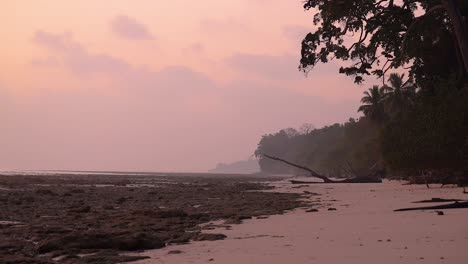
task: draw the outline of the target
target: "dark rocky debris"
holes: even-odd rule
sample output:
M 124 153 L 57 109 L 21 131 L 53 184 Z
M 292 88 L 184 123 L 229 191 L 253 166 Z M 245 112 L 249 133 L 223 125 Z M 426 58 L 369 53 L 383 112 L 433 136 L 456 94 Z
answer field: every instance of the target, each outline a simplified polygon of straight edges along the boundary
M 106 264 L 126 262 L 145 258 L 138 256 L 124 256 L 125 252 L 162 248 L 169 244 L 187 243 L 194 240 L 216 240 L 225 238 L 224 234 L 215 234 L 203 233 L 200 224 L 215 220 L 225 219 L 235 224 L 249 218 L 281 213 L 305 205 L 299 199 L 301 195 L 261 191 L 272 188 L 260 183 L 271 178 L 247 177 L 198 177 L 180 176 L 174 177 L 99 175 L 55 175 L 53 176 L 0 176 L 0 249 L 0 263 L 11 264 L 27 263 L 36 264 L 58 263 L 53 259 L 65 264 L 86 263 L 102 263 Z

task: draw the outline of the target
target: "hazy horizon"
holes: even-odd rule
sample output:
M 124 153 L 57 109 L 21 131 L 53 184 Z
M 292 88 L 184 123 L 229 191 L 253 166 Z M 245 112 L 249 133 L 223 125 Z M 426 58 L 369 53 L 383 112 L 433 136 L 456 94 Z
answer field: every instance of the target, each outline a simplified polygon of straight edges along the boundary
M 35 2 L 17 0 L 4 3 L 0 14 L 6 26 L 0 27 L 0 33 L 6 38 L 0 50 L 0 106 L 1 129 L 0 170 L 86 170 L 204 172 L 215 167 L 219 163 L 229 163 L 246 159 L 252 155 L 261 136 L 288 127 L 297 127 L 306 122 L 318 127 L 344 121 L 360 115 L 356 112 L 363 89 L 371 85 L 369 81 L 360 87 L 352 83 L 352 79 L 337 73 L 338 65 L 332 62 L 318 67 L 306 77 L 297 69 L 300 55 L 300 42 L 305 34 L 313 28 L 313 13 L 304 11 L 300 1 L 271 1 L 257 0 L 185 2 L 121 1 L 111 3 L 90 1 L 68 2 L 53 0 Z

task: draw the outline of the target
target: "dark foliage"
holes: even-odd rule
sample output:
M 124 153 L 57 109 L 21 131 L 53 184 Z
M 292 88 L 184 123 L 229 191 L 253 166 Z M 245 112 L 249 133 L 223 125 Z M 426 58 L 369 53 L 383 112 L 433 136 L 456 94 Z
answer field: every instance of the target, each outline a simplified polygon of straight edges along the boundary
M 451 16 L 447 9 L 448 4 L 453 4 L 462 11 L 468 7 L 467 1 L 461 0 L 405 0 L 401 1 L 385 0 L 356 0 L 352 1 L 338 0 L 308 0 L 303 4 L 306 10 L 312 9 L 317 11 L 314 17 L 315 30 L 306 35 L 302 43 L 300 69 L 307 71 L 320 62 L 325 63 L 332 59 L 338 59 L 344 61 L 350 61 L 349 65 L 340 69 L 340 73 L 355 77 L 355 82 L 360 83 L 366 75 L 375 75 L 382 78 L 388 70 L 403 67 L 408 67 L 410 76 L 418 82 L 426 80 L 432 80 L 436 77 L 446 78 L 453 73 L 457 73 L 459 79 L 464 77 L 466 73 L 456 39 L 458 32 L 454 30 L 452 21 L 460 18 Z
M 282 130 L 276 133 L 263 136 L 257 147 L 256 154 L 259 158 L 259 163 L 262 171 L 272 173 L 304 173 L 301 171 L 297 171 L 291 167 L 269 159 L 264 158 L 261 154 L 266 154 L 286 159 L 313 168 L 319 172 L 326 175 L 341 176 L 353 176 L 352 170 L 366 170 L 378 161 L 379 154 L 377 137 L 378 133 L 377 127 L 366 118 L 358 120 L 351 119 L 344 124 L 336 124 L 319 129 L 315 129 L 305 133 L 300 133 L 293 129 Z
M 394 169 L 416 170 L 421 169 L 468 169 L 468 91 L 464 89 L 456 89 L 453 83 L 446 82 L 440 83 L 434 93 L 420 92 L 415 103 L 387 123 L 382 131 L 382 145 L 383 155 L 388 165 Z

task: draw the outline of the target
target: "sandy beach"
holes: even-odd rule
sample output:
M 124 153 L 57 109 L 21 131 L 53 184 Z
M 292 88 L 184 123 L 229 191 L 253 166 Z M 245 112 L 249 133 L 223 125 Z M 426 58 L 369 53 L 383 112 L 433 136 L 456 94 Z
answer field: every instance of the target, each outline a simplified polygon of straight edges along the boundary
M 468 210 L 464 209 L 443 210 L 444 215 L 438 215 L 434 210 L 402 212 L 394 212 L 393 209 L 439 204 L 435 203 L 424 204 L 412 202 L 435 198 L 458 199 L 468 199 L 468 195 L 462 193 L 461 188 L 435 186 L 429 189 L 422 185 L 404 185 L 400 182 L 386 181 L 382 184 L 321 184 L 296 187 L 285 180 L 271 184 L 277 187 L 276 191 L 308 194 L 308 200 L 316 204 L 317 212 L 306 212 L 306 209 L 297 209 L 282 215 L 277 215 L 264 219 L 245 220 L 243 224 L 235 225 L 230 229 L 218 228 L 208 232 L 226 234 L 227 239 L 220 241 L 193 242 L 186 245 L 176 245 L 143 253 L 152 258 L 135 262 L 139 264 L 172 263 L 218 263 L 229 264 L 234 263 L 366 263 L 465 263 L 468 259 Z

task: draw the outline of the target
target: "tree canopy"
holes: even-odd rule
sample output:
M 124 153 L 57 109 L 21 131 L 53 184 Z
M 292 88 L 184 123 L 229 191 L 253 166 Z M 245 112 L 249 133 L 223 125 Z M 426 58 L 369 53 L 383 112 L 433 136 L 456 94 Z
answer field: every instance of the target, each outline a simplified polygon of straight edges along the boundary
M 382 123 L 385 119 L 384 103 L 385 95 L 385 91 L 384 87 L 380 87 L 375 85 L 364 92 L 364 96 L 361 100 L 362 105 L 358 108 L 358 112 L 361 112 L 370 119 L 378 123 Z
M 349 165 L 358 171 L 365 171 L 375 164 L 379 159 L 379 148 L 377 139 L 378 131 L 374 125 L 366 118 L 364 117 L 358 120 L 352 119 L 343 124 L 336 124 L 318 129 L 313 129 L 306 132 L 299 132 L 293 129 L 285 129 L 273 134 L 264 135 L 258 144 L 255 154 L 259 159 L 259 163 L 262 171 L 270 173 L 288 173 L 295 172 L 294 168 L 264 157 L 262 154 L 266 154 L 286 159 L 315 169 L 319 173 L 336 176 L 349 176 L 350 171 Z
M 312 130 L 302 133 L 289 129 L 263 136 L 256 151 L 257 155 L 264 153 L 310 167 L 324 174 L 328 173 L 334 176 L 347 176 L 349 164 L 361 170 L 378 165 L 389 169 L 394 176 L 421 176 L 424 170 L 445 177 L 449 175 L 463 175 L 468 180 L 468 67 L 468 0 L 306 0 L 304 6 L 306 10 L 315 9 L 314 23 L 316 27 L 302 42 L 300 70 L 308 71 L 318 63 L 327 63 L 333 58 L 350 63 L 340 68 L 340 73 L 353 76 L 356 83 L 360 83 L 367 74 L 384 78 L 384 85 L 375 85 L 365 91 L 358 111 L 365 115 L 360 119 Z M 261 170 L 269 172 L 291 172 L 291 168 L 260 157 Z M 390 72 L 393 68 L 397 71 L 407 71 L 409 75 Z
M 468 1 L 460 0 L 403 0 L 399 1 L 387 0 L 307 0 L 304 4 L 305 10 L 316 9 L 314 19 L 315 31 L 307 34 L 302 42 L 300 69 L 307 72 L 318 63 L 325 63 L 332 59 L 351 61 L 348 65 L 340 68 L 340 73 L 353 76 L 356 83 L 361 83 L 366 75 L 374 75 L 378 77 L 384 77 L 389 70 L 403 67 L 409 70 L 409 77 L 417 81 L 430 80 L 436 76 L 445 78 L 455 73 L 460 80 L 466 81 L 468 66 L 468 23 L 465 13 L 468 7 Z

